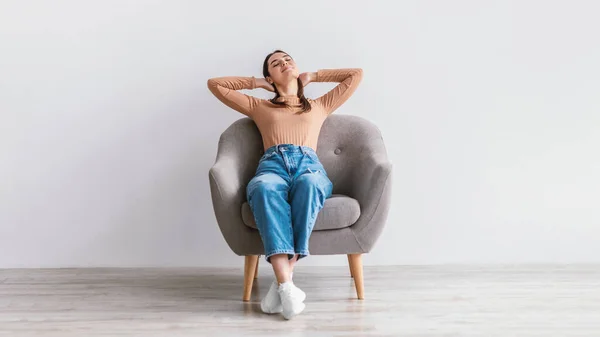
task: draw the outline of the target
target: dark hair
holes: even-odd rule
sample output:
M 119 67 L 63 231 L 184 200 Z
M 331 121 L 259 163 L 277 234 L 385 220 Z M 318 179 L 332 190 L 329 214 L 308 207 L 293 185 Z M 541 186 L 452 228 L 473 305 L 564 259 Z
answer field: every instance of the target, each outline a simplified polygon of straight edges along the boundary
M 298 90 L 297 95 L 300 99 L 302 106 L 301 113 L 309 112 L 311 109 L 311 105 L 307 98 L 304 95 L 303 86 L 302 81 L 298 77 Z M 263 75 L 265 78 L 270 76 L 268 69 L 268 61 L 271 56 L 276 53 L 284 53 L 289 56 L 288 54 L 281 50 L 275 50 L 275 51 L 267 55 L 264 61 L 263 66 Z M 276 96 L 269 101 L 272 103 L 282 105 L 287 105 L 287 102 L 280 102 L 276 100 L 281 96 L 275 84 L 273 84 Z

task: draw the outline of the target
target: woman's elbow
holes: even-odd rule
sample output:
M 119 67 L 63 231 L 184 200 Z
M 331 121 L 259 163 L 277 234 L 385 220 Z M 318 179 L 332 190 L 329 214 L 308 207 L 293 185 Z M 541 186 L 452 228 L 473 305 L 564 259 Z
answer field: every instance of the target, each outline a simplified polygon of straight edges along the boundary
M 207 81 L 207 87 L 210 88 L 215 88 L 217 85 L 217 83 L 215 79 L 213 78 L 209 78 Z
M 353 74 L 355 77 L 362 78 L 363 74 L 363 69 L 361 68 L 356 68 L 353 70 Z

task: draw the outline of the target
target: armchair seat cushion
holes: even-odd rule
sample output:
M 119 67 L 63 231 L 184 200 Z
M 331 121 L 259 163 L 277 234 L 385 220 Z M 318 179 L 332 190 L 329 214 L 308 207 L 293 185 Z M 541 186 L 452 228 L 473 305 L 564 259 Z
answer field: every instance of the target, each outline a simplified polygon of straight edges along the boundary
M 332 194 L 331 197 L 325 200 L 324 206 L 318 214 L 313 231 L 318 231 L 339 229 L 351 226 L 360 218 L 360 207 L 357 200 L 342 194 Z M 244 202 L 241 209 L 243 222 L 247 226 L 251 228 L 257 229 L 254 217 L 248 202 Z

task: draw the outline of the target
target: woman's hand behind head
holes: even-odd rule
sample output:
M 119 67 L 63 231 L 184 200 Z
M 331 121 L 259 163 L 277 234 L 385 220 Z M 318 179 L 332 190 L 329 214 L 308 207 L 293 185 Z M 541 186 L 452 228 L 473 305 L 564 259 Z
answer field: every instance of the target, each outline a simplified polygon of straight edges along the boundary
M 275 91 L 273 85 L 269 83 L 266 79 L 262 78 L 258 79 L 256 79 L 256 86 L 260 88 L 264 89 L 268 91 L 273 92 Z
M 308 84 L 312 82 L 312 78 L 311 73 L 307 72 L 303 73 L 302 72 L 299 76 L 299 78 L 301 81 L 304 87 L 308 85 Z

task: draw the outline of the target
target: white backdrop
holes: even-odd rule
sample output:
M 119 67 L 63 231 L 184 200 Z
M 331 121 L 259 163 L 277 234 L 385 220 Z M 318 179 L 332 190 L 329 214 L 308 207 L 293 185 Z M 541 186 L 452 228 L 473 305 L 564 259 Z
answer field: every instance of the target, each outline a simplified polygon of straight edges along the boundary
M 208 77 L 228 75 L 260 76 L 263 57 L 277 47 L 290 52 L 304 72 L 337 67 L 363 67 L 365 78 L 356 93 L 337 113 L 363 116 L 380 126 L 394 167 L 393 205 L 386 228 L 374 251 L 365 258 L 366 265 L 407 264 L 600 262 L 600 80 L 599 5 L 594 1 L 294 1 L 55 1 L 0 1 L 0 267 L 137 266 L 240 266 L 243 261 L 228 249 L 217 227 L 210 199 L 208 171 L 214 161 L 219 133 L 242 116 L 211 97 L 205 83 Z M 345 265 L 345 256 L 306 258 L 304 265 Z M 328 84 L 311 84 L 306 95 L 312 98 L 330 88 Z

